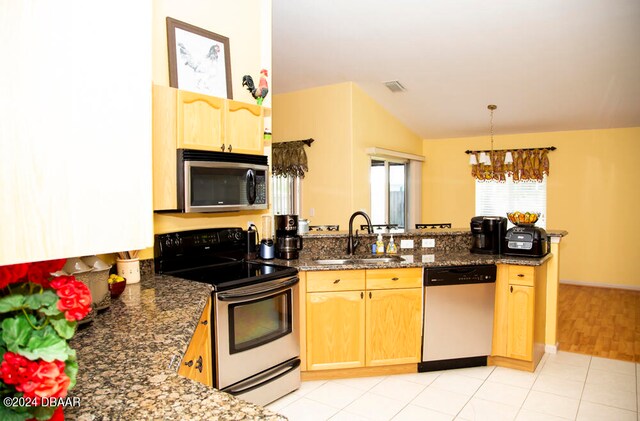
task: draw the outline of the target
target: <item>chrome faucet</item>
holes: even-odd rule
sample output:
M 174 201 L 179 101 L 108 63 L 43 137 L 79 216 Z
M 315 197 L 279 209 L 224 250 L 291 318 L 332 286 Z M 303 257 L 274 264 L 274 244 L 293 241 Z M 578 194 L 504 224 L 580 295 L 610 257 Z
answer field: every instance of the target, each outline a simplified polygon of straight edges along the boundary
M 359 245 L 358 231 L 356 228 L 355 236 L 355 240 L 353 233 L 353 221 L 357 215 L 362 215 L 366 219 L 367 223 L 367 232 L 372 234 L 373 230 L 370 218 L 365 212 L 361 211 L 355 211 L 351 216 L 349 222 L 349 231 L 347 247 L 347 252 L 349 255 L 353 255 L 357 246 Z

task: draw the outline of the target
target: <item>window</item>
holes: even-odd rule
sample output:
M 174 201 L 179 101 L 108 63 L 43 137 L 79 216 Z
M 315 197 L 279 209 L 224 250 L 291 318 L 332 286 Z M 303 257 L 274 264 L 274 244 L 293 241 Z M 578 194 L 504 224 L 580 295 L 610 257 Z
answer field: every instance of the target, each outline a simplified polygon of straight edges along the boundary
M 519 211 L 526 212 L 540 212 L 540 218 L 535 225 L 546 229 L 546 175 L 542 182 L 535 182 L 527 181 L 513 182 L 511 176 L 507 176 L 506 182 L 488 181 L 480 181 L 476 180 L 476 216 L 486 216 L 493 215 L 506 217 L 507 212 Z M 509 228 L 513 226 L 510 221 L 508 223 Z
M 272 176 L 271 178 L 273 211 L 274 215 L 296 214 L 299 215 L 301 196 L 300 192 L 301 188 L 301 181 L 299 177 L 292 177 Z
M 370 171 L 371 195 L 371 219 L 373 224 L 395 224 L 400 228 L 406 227 L 406 204 L 407 166 L 406 162 L 398 162 L 372 157 Z

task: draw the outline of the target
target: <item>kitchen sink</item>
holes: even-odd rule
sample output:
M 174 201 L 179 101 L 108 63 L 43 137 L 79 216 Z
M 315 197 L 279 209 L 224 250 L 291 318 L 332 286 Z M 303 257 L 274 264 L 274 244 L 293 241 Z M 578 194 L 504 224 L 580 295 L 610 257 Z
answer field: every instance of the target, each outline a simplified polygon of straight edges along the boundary
M 398 256 L 392 257 L 381 257 L 361 258 L 353 257 L 355 258 L 339 259 L 321 259 L 313 260 L 314 263 L 320 265 L 360 265 L 390 263 L 399 263 L 405 260 Z

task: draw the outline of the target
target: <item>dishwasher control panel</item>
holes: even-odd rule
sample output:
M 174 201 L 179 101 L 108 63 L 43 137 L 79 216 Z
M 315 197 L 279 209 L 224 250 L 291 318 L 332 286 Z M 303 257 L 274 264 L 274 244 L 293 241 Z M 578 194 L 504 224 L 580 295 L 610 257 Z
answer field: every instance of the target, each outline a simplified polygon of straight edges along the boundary
M 424 273 L 424 286 L 430 286 L 453 285 L 465 284 L 488 283 L 495 283 L 497 270 L 496 265 L 468 265 L 466 266 L 456 266 L 434 267 L 425 268 Z

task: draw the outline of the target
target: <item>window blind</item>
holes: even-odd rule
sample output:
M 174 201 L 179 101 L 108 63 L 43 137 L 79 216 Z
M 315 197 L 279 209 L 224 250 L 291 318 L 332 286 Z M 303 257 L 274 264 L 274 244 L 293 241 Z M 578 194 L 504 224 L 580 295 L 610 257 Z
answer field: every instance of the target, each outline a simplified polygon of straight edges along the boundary
M 540 212 L 540 217 L 535 226 L 546 228 L 546 184 L 547 180 L 546 175 L 541 182 L 536 182 L 522 181 L 515 183 L 510 175 L 507 175 L 505 182 L 489 181 L 480 181 L 476 180 L 476 207 L 475 205 L 476 216 L 490 216 L 492 215 L 506 217 L 507 212 L 521 211 L 522 212 Z M 514 225 L 508 222 L 509 228 Z

